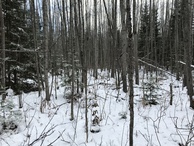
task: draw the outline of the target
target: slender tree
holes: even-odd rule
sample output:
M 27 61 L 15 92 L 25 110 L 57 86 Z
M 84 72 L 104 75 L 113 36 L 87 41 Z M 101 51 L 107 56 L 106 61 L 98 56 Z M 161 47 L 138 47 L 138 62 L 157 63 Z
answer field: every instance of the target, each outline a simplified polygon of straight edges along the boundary
M 132 33 L 131 10 L 130 4 L 131 5 L 130 1 L 127 1 L 126 5 L 127 9 L 127 26 L 128 34 L 127 32 L 128 38 L 128 43 L 129 57 L 129 61 L 130 63 L 128 65 L 128 72 L 129 88 L 129 106 L 130 116 L 129 133 L 129 146 L 133 146 L 133 142 L 134 120 L 134 93 L 133 80 L 134 64 L 134 49 L 132 45 L 132 36 L 133 38 Z
M 174 33 L 175 37 L 174 35 L 175 40 L 174 42 L 174 46 L 175 50 L 174 48 L 175 52 L 175 61 L 176 75 L 176 79 L 178 80 L 180 79 L 179 75 L 180 77 L 179 72 L 179 62 L 178 64 L 179 58 L 179 54 L 178 56 L 179 50 L 179 30 L 178 30 L 179 28 L 178 21 L 179 23 L 178 18 L 179 20 L 178 9 L 178 0 L 175 0 L 175 9 L 174 7 L 175 11 L 174 9 L 175 13 L 175 19 L 174 23 L 175 27 L 175 35 Z
M 82 69 L 82 81 L 85 91 L 84 89 L 85 95 L 85 121 L 86 137 L 86 142 L 88 142 L 88 135 L 89 137 L 88 130 L 88 102 L 87 91 L 88 93 L 87 88 L 87 66 L 86 61 L 87 63 L 88 59 L 86 55 L 86 48 L 87 48 L 85 44 L 86 40 L 85 42 L 85 26 L 84 13 L 85 13 L 83 8 L 84 4 L 83 4 L 82 0 L 78 0 L 80 13 L 80 20 L 82 23 L 82 30 L 80 30 L 81 32 L 81 45 L 80 54 Z
M 5 70 L 6 72 L 5 67 L 5 35 L 4 24 L 4 20 L 2 6 L 2 1 L 0 0 L 0 32 L 1 36 L 0 34 L 1 39 L 0 41 L 1 47 L 2 57 L 1 55 L 2 59 L 1 57 L 0 60 L 2 60 L 0 63 L 3 63 L 1 64 L 0 65 L 0 72 L 2 72 L 2 76 L 0 76 L 1 80 L 0 88 L 4 89 L 3 90 L 3 94 L 2 99 L 5 100 L 6 95 L 5 93 L 6 85 L 5 81 L 6 77 Z
M 47 12 L 48 14 L 47 3 L 48 1 L 46 0 L 41 1 L 43 2 L 43 21 L 44 25 L 43 29 L 44 33 L 44 45 L 45 57 L 44 72 L 45 88 L 46 101 L 50 101 L 49 88 L 48 75 L 49 63 L 48 65 L 49 61 L 48 63 L 49 56 L 48 41 L 48 17 Z
M 74 120 L 74 106 L 73 108 L 74 102 L 74 92 L 75 88 L 74 84 L 75 78 L 75 62 L 74 58 L 75 52 L 75 38 L 73 28 L 73 10 L 75 9 L 73 9 L 75 5 L 74 0 L 70 0 L 70 33 L 71 45 L 70 43 L 71 51 L 71 60 L 72 70 L 72 74 L 71 81 L 72 79 L 71 85 L 72 83 L 71 88 L 71 116 L 70 120 Z
M 37 48 L 38 47 L 37 40 L 37 31 L 36 16 L 35 5 L 34 0 L 30 0 L 30 4 L 31 16 L 33 33 L 34 49 L 35 52 Z M 40 77 L 39 62 L 39 58 L 38 60 L 39 53 L 37 53 L 39 52 L 35 53 L 36 59 L 36 68 L 38 81 L 38 85 L 39 97 L 40 95 L 41 88 L 40 85 Z
M 126 4 L 125 0 L 120 0 L 120 4 L 121 18 L 122 29 L 121 30 L 121 43 L 122 55 L 121 53 L 122 57 L 122 73 L 123 87 L 123 91 L 126 92 L 127 92 L 127 77 L 126 79 L 127 71 L 127 59 L 126 61 L 127 57 L 126 58 L 127 54 L 127 31 L 126 18 L 125 20 L 126 16 L 126 7 L 125 3 Z M 128 18 L 127 20 L 129 21 Z
M 139 84 L 139 78 L 138 63 L 138 44 L 137 29 L 137 24 L 136 9 L 136 0 L 133 0 L 133 40 L 134 54 L 135 69 L 135 83 L 138 84 Z
M 94 65 L 95 63 L 94 75 L 97 80 L 97 76 L 98 64 L 98 52 L 99 54 L 98 47 L 98 42 L 97 44 L 98 41 L 97 32 L 98 34 L 97 29 L 97 17 L 98 19 L 97 12 L 97 0 L 94 0 L 94 51 L 95 49 L 94 53 L 95 59 L 94 63 L 95 61 Z

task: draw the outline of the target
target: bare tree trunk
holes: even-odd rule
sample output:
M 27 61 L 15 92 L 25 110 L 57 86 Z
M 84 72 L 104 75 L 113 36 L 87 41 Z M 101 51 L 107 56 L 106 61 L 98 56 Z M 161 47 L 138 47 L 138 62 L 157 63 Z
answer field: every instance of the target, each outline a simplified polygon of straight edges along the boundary
M 71 55 L 72 59 L 71 57 L 72 69 L 72 76 L 71 81 L 72 79 L 71 92 L 71 116 L 70 120 L 74 120 L 74 106 L 73 108 L 74 104 L 74 90 L 75 90 L 74 86 L 75 76 L 74 78 L 75 74 L 75 63 L 74 59 L 75 49 L 75 41 L 73 27 L 73 9 L 75 2 L 74 4 L 74 0 L 70 0 L 70 31 L 71 47 Z
M 128 36 L 126 26 L 126 21 L 125 16 L 126 18 L 125 11 L 126 11 L 125 4 L 124 0 L 120 0 L 120 4 L 121 16 L 121 22 L 122 26 L 121 35 L 121 40 L 122 56 L 122 74 L 123 86 L 123 90 L 126 94 L 127 90 L 127 77 L 126 79 L 127 71 L 127 62 L 126 58 L 127 52 L 127 34 Z
M 156 83 L 158 79 L 157 80 L 158 76 L 157 78 L 158 73 L 157 68 L 158 64 L 157 59 L 158 61 L 157 56 L 158 56 L 157 52 L 156 37 L 155 29 L 157 28 L 155 28 L 156 26 L 155 27 L 156 20 L 154 20 L 158 18 L 155 18 L 155 14 L 156 8 L 155 9 L 156 5 L 155 7 L 155 1 L 152 1 L 153 5 L 152 3 L 153 8 L 151 9 L 153 9 L 152 12 L 153 18 L 152 16 L 152 21 L 153 25 L 152 23 L 153 29 L 152 34 L 153 32 L 152 36 L 153 34 L 153 52 L 154 56 L 153 60 L 155 64 L 156 68 L 155 67 L 156 79 Z
M 164 34 L 165 39 L 164 43 L 165 41 L 164 48 L 165 48 L 168 42 L 167 41 L 168 33 L 168 29 L 167 31 L 168 27 L 170 18 L 170 10 L 169 12 L 170 8 L 170 5 L 169 7 L 170 3 L 171 2 L 167 1 L 166 5 L 166 9 L 165 7 L 166 11 L 165 14 L 166 12 L 165 21 L 165 28 L 164 29 L 165 33 Z M 168 71 L 169 69 L 170 64 L 168 58 L 167 57 L 169 56 L 165 55 L 165 51 L 163 57 L 164 59 L 163 58 L 164 61 L 164 66 L 165 64 L 166 63 L 167 65 L 166 66 Z M 165 61 L 167 61 L 168 59 L 168 62 L 165 62 Z
M 2 1 L 0 0 L 0 30 L 1 38 L 0 42 L 2 51 L 2 55 L 1 57 L 3 58 L 0 58 L 2 61 L 2 76 L 0 76 L 1 77 L 3 78 L 1 79 L 3 91 L 2 100 L 5 100 L 6 96 L 5 92 L 6 88 L 6 84 L 5 80 L 6 76 L 5 63 L 5 33 L 4 22 L 4 18 L 2 8 Z M 1 65 L 0 68 L 1 70 Z
M 185 35 L 187 34 L 189 36 L 188 41 L 189 39 L 188 46 L 185 45 L 185 49 L 187 49 L 188 48 L 186 57 L 190 59 L 187 59 L 186 65 L 187 63 L 187 75 L 188 73 L 187 78 L 188 76 L 187 84 L 189 93 L 190 101 L 190 106 L 193 110 L 194 108 L 194 103 L 193 88 L 193 79 L 191 66 L 193 58 L 193 56 L 191 55 L 193 51 L 192 50 L 192 40 L 190 39 L 192 39 L 191 35 L 192 37 L 191 31 L 192 33 L 192 28 L 191 23 L 192 25 L 191 18 L 191 10 L 192 4 L 191 6 L 192 1 L 190 0 L 188 0 L 188 2 L 186 10 L 188 11 L 188 16 L 187 14 L 185 15 L 189 18 L 185 18 L 189 21 L 187 22 L 189 23 L 185 24 L 185 29 L 188 29 L 184 31 L 186 31 Z
M 113 45 L 111 53 L 112 51 L 112 55 L 110 56 L 112 61 L 111 62 L 112 65 L 111 70 L 111 77 L 113 78 L 115 77 L 116 69 L 115 63 L 116 59 L 115 60 L 116 56 L 117 42 L 117 0 L 112 0 L 112 29 L 111 27 L 112 31 L 111 29 L 112 33 L 111 32 L 112 36 L 112 43 Z
M 82 71 L 81 82 L 82 82 L 81 89 L 82 94 L 84 91 L 84 85 L 83 87 L 84 83 L 85 74 L 84 71 L 85 73 L 84 66 L 84 61 L 85 57 L 84 59 L 85 55 L 84 50 L 85 48 L 84 43 L 85 45 L 85 41 L 84 38 L 85 40 L 84 33 L 85 25 L 84 20 L 85 22 L 84 18 L 84 14 L 82 1 L 80 0 L 78 0 L 79 17 L 79 22 L 80 28 L 79 26 L 80 30 L 79 29 L 80 33 L 79 31 L 80 39 L 80 60 L 82 68 L 81 73 Z M 86 70 L 86 74 L 87 76 L 87 72 Z M 87 86 L 86 87 L 87 89 Z
M 46 101 L 50 101 L 49 89 L 48 76 L 48 60 L 49 56 L 48 55 L 49 51 L 48 46 L 48 19 L 47 10 L 48 12 L 47 7 L 47 0 L 43 0 L 43 21 L 44 25 L 43 29 L 44 33 L 44 43 L 45 55 L 45 59 L 44 72 L 45 88 L 46 92 L 45 90 L 46 94 Z
M 116 49 L 117 47 L 116 52 L 116 61 L 117 75 L 117 88 L 120 88 L 120 78 L 121 68 L 120 53 L 120 48 L 119 50 L 120 42 L 120 33 L 118 29 L 117 34 L 117 42 Z
M 37 30 L 36 25 L 37 27 L 36 20 L 35 9 L 35 5 L 34 0 L 32 0 L 30 1 L 31 13 L 31 17 L 33 25 L 33 34 L 34 48 L 34 52 L 37 48 L 37 35 L 36 28 Z M 38 52 L 35 54 L 36 58 L 36 67 L 38 82 L 38 95 L 40 96 L 41 91 L 40 82 L 40 74 L 39 65 Z
M 138 48 L 137 50 L 138 46 L 138 42 L 137 38 L 138 40 L 137 33 L 137 25 L 136 10 L 136 0 L 133 0 L 133 40 L 134 54 L 135 69 L 135 83 L 139 85 L 139 77 L 138 62 Z
M 54 19 L 54 17 L 52 17 L 51 18 L 51 9 L 52 5 L 51 4 L 51 0 L 47 0 L 48 2 L 47 1 L 48 11 L 48 31 L 49 29 L 48 34 L 48 47 L 49 45 L 48 52 L 49 50 L 48 55 L 48 62 L 49 60 L 48 64 L 48 68 L 51 69 L 52 69 L 52 76 L 55 74 L 53 73 L 54 71 L 53 63 L 54 61 L 52 57 L 52 53 L 53 53 L 52 51 L 54 47 L 53 45 L 53 23 L 54 23 L 52 20 L 52 18 L 53 18 L 53 21 Z M 54 15 L 54 11 L 53 14 Z M 53 47 L 51 47 L 52 45 Z
M 102 26 L 103 19 L 102 19 L 104 15 L 103 16 L 102 1 L 100 0 L 99 3 L 98 11 L 102 13 L 99 13 L 98 18 L 99 22 L 98 20 L 98 33 L 99 31 L 98 35 L 99 41 L 98 40 L 99 44 L 98 42 L 99 50 L 99 67 L 97 68 L 101 69 L 102 72 L 103 68 L 103 64 L 104 66 L 103 61 L 103 50 L 106 48 L 103 48 L 103 34 L 102 29 L 103 31 Z
M 66 21 L 67 23 L 66 14 L 65 3 L 66 2 L 62 1 L 62 26 L 61 24 L 62 28 L 62 36 L 63 42 L 62 40 L 63 54 L 63 60 L 65 61 L 66 59 L 66 62 L 68 58 L 67 55 L 68 57 L 67 53 L 68 55 L 67 50 L 67 25 Z
M 132 45 L 132 32 L 131 15 L 131 9 L 130 5 L 131 5 L 130 1 L 127 1 L 126 5 L 127 7 L 127 21 L 126 25 L 127 23 L 128 37 L 128 41 L 129 57 L 129 61 L 130 63 L 128 65 L 128 71 L 129 87 L 129 106 L 130 114 L 129 135 L 129 146 L 133 146 L 133 142 L 134 120 L 134 97 L 133 80 L 134 64 L 134 49 Z
M 79 2 L 80 17 L 82 24 L 82 30 L 79 31 L 83 32 L 81 34 L 82 37 L 81 42 L 81 47 L 82 45 L 80 52 L 81 59 L 82 71 L 82 82 L 84 86 L 85 96 L 85 122 L 86 138 L 86 142 L 88 142 L 88 135 L 89 137 L 88 128 L 88 104 L 87 91 L 88 93 L 87 88 L 87 66 L 86 62 L 88 61 L 86 53 L 86 49 L 87 47 L 85 45 L 85 37 L 84 32 L 85 28 L 83 27 L 85 27 L 84 18 L 84 8 L 83 10 L 84 4 L 83 6 L 82 0 L 78 0 Z M 81 17 L 82 15 L 82 19 Z
M 95 52 L 94 50 L 95 55 L 94 53 L 95 58 L 94 62 L 95 61 L 94 65 L 95 63 L 94 75 L 97 80 L 97 76 L 98 64 L 98 52 L 99 54 L 98 47 L 97 43 L 98 45 L 97 41 L 98 43 L 97 31 L 97 0 L 94 0 L 94 48 Z
M 173 96 L 172 83 L 170 83 L 169 87 L 170 85 L 170 105 L 172 105 L 173 101 Z
M 150 33 L 149 31 L 150 35 L 150 47 L 149 45 L 150 49 L 150 58 L 148 59 L 153 60 L 154 59 L 154 55 L 153 42 L 153 28 L 154 30 L 153 25 L 153 16 L 154 18 L 153 13 L 152 0 L 150 0 L 150 4 L 149 2 L 150 6 L 150 10 L 149 8 L 150 12 L 150 17 L 149 15 L 150 19 L 150 22 L 149 20 L 150 24 Z M 152 73 L 152 70 L 151 71 Z
M 74 20 L 75 30 L 76 42 L 77 46 L 76 44 L 78 50 L 76 51 L 79 52 L 79 58 L 80 62 L 82 61 L 81 58 L 81 53 L 80 53 L 82 49 L 82 43 L 81 43 L 82 41 L 81 36 L 82 38 L 81 31 L 82 31 L 81 24 L 82 26 L 81 21 L 81 14 L 80 10 L 81 10 L 79 5 L 80 5 L 78 1 L 76 3 L 76 0 L 75 0 L 74 7 Z M 79 86 L 80 88 L 79 79 L 79 72 L 77 72 L 77 93 L 79 93 Z
M 161 4 L 161 10 L 160 8 L 161 12 L 160 10 L 161 16 L 164 16 L 162 17 L 161 18 L 161 40 L 162 44 L 160 53 L 161 55 L 160 56 L 162 57 L 159 57 L 159 62 L 161 66 L 164 66 L 164 52 L 165 44 L 164 46 L 165 40 L 165 36 L 164 38 L 165 34 L 164 36 L 165 33 L 164 28 L 165 24 L 164 26 L 165 23 L 163 22 L 165 22 L 164 18 L 165 20 L 164 15 L 165 17 L 164 12 L 165 4 L 163 1 Z
M 19 108 L 22 108 L 23 106 L 22 98 L 22 94 L 19 94 L 18 97 L 19 102 L 18 100 Z
M 86 135 L 86 142 L 88 142 L 88 135 L 89 137 L 88 130 L 88 105 L 87 90 L 87 67 L 84 67 L 84 79 L 85 93 L 85 121 Z
M 179 72 L 179 62 L 178 64 L 179 58 L 178 56 L 179 50 L 178 46 L 179 48 L 178 42 L 179 44 L 179 35 L 178 30 L 179 32 L 178 27 L 178 0 L 175 0 L 175 25 L 174 23 L 175 27 L 175 40 L 174 44 L 175 50 L 175 61 L 176 75 L 176 79 L 179 80 L 180 79 L 179 75 L 180 77 Z
M 194 105 L 193 92 L 193 86 L 192 84 L 193 80 L 191 72 L 191 55 L 190 57 L 191 51 L 191 21 L 190 16 L 191 18 L 191 14 L 190 1 L 188 0 L 184 0 L 182 5 L 183 7 L 183 38 L 185 58 L 186 66 L 185 71 L 186 80 L 187 84 L 188 94 L 190 98 L 190 107 L 194 109 Z

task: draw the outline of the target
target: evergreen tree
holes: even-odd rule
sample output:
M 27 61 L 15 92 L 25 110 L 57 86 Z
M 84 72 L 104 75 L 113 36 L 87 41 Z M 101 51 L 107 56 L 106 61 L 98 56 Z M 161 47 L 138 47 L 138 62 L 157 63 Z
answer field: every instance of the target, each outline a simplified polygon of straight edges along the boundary
M 148 39 L 149 33 L 149 11 L 147 3 L 147 0 L 144 5 L 144 7 L 141 11 L 141 20 L 140 25 L 139 36 L 139 40 L 138 47 L 139 57 L 141 58 L 145 56 L 146 56 L 146 50 L 148 46 L 148 41 L 149 37 Z
M 159 63 L 159 58 L 161 58 L 160 55 L 161 55 L 160 51 L 161 41 L 160 24 L 160 22 L 158 18 L 159 18 L 158 11 L 158 7 L 155 6 L 155 9 L 153 10 L 154 12 L 154 33 L 153 31 L 154 35 L 154 47 L 155 53 L 154 57 L 155 55 L 154 60 L 157 62 L 155 63 Z
M 158 17 L 159 19 L 158 13 L 158 9 L 155 5 L 150 11 L 147 1 L 146 1 L 142 10 L 141 11 L 141 17 L 140 22 L 138 46 L 139 57 L 141 58 L 145 58 L 151 59 L 152 63 L 153 61 L 157 61 L 155 62 L 158 63 L 160 56 L 160 46 L 161 42 L 160 27 L 160 23 Z M 152 24 L 154 28 L 151 35 L 150 26 L 151 21 L 150 18 L 150 14 L 152 10 L 153 18 L 153 24 Z M 150 52 L 150 47 L 151 39 L 152 39 L 153 45 L 153 52 Z M 150 56 L 154 56 L 152 58 L 148 57 Z M 152 38 L 151 37 L 152 34 Z M 153 55 L 150 55 L 151 54 Z
M 32 25 L 30 21 L 29 16 L 30 12 L 25 9 L 26 2 L 22 0 L 13 1 L 7 0 L 3 0 L 2 3 L 3 10 L 4 14 L 5 26 L 5 43 L 6 55 L 9 59 L 6 63 L 6 69 L 7 73 L 6 86 L 9 87 L 13 88 L 16 93 L 20 93 L 22 89 L 26 91 L 25 89 L 29 88 L 29 84 L 24 83 L 24 80 L 29 79 L 33 79 L 34 81 L 36 77 L 35 75 L 36 71 L 35 70 L 35 61 L 34 54 L 31 53 L 29 49 L 33 42 L 32 41 Z
M 180 60 L 184 60 L 183 55 L 181 55 L 178 53 L 184 54 L 184 50 L 183 47 L 181 47 L 183 40 L 182 24 L 183 22 L 181 17 L 181 1 L 177 0 L 173 10 L 170 16 L 168 30 L 167 30 L 168 32 L 167 41 L 165 49 L 165 62 L 169 62 L 171 67 L 171 70 L 174 71 L 176 67 L 178 70 L 179 68 L 175 66 L 176 62 Z M 177 58 L 176 56 L 177 54 Z

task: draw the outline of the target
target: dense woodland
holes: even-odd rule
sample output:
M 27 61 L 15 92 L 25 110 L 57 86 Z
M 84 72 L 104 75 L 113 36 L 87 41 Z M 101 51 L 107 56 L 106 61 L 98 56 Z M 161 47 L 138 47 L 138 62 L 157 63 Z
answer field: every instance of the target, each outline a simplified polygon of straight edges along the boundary
M 77 93 L 87 92 L 87 71 L 92 70 L 94 78 L 98 78 L 97 69 L 106 69 L 111 73 L 111 77 L 116 78 L 117 88 L 122 87 L 124 92 L 129 92 L 130 103 L 130 117 L 133 117 L 133 101 L 134 93 L 133 88 L 134 84 L 139 84 L 139 68 L 144 65 L 147 74 L 154 72 L 159 75 L 162 72 L 167 72 L 176 76 L 176 79 L 184 78 L 184 84 L 187 88 L 190 99 L 190 107 L 194 109 L 193 88 L 193 81 L 192 72 L 194 60 L 194 38 L 194 2 L 191 0 L 118 0 L 45 0 L 40 1 L 36 0 L 0 0 L 0 81 L 0 91 L 3 96 L 7 88 L 11 87 L 17 95 L 23 92 L 38 91 L 41 95 L 41 91 L 45 91 L 45 101 L 49 102 L 51 97 L 48 80 L 48 73 L 55 77 L 59 75 L 64 75 L 64 85 L 69 85 L 71 88 L 72 99 L 71 100 L 71 121 L 74 117 L 73 113 L 73 95 Z M 130 126 L 133 131 L 133 119 L 131 118 Z M 26 81 L 29 79 L 34 82 L 30 83 Z M 131 146 L 133 142 L 131 137 Z M 157 75 L 155 80 L 157 81 Z

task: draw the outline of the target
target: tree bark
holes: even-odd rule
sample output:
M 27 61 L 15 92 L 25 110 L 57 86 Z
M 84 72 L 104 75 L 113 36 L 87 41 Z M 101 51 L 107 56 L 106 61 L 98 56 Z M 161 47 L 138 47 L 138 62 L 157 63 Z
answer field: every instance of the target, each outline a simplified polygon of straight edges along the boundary
M 154 30 L 153 25 L 153 16 L 154 18 L 153 13 L 152 0 L 150 0 L 149 6 L 150 4 L 150 10 L 149 8 L 150 12 L 150 17 L 149 15 L 150 19 L 150 22 L 149 20 L 150 26 L 149 27 L 150 29 L 149 34 L 150 34 L 149 38 L 150 36 L 150 42 L 149 40 L 150 45 L 149 43 L 150 52 L 149 50 L 150 56 L 150 58 L 148 59 L 154 60 L 154 56 L 153 41 L 153 28 Z M 152 73 L 152 68 L 151 71 Z
M 182 4 L 183 8 L 183 14 L 182 12 L 183 22 L 183 44 L 184 46 L 185 60 L 186 63 L 185 68 L 186 66 L 185 70 L 186 82 L 188 93 L 190 100 L 190 107 L 194 109 L 194 105 L 193 92 L 193 80 L 191 72 L 191 59 L 192 59 L 190 55 L 191 53 L 191 22 L 191 18 L 190 20 L 191 14 L 190 1 L 188 0 L 184 0 Z
M 126 22 L 128 29 L 128 41 L 129 57 L 129 61 L 130 63 L 128 65 L 128 72 L 129 88 L 129 106 L 130 114 L 129 135 L 129 146 L 133 146 L 133 142 L 134 120 L 134 95 L 133 80 L 134 64 L 134 49 L 132 45 L 132 32 L 131 15 L 131 9 L 130 5 L 131 5 L 130 1 L 127 1 L 126 6 L 127 4 L 127 24 Z
M 73 108 L 74 104 L 74 94 L 75 86 L 74 88 L 75 74 L 75 63 L 74 59 L 75 49 L 75 41 L 73 27 L 73 14 L 74 0 L 70 0 L 70 31 L 71 47 L 71 60 L 72 70 L 71 85 L 71 116 L 70 120 L 74 120 L 74 106 Z
M 179 40 L 179 35 L 178 30 L 179 32 L 178 27 L 179 29 L 178 24 L 178 0 L 175 0 L 175 25 L 174 23 L 175 27 L 175 40 L 174 44 L 175 50 L 175 61 L 176 75 L 176 79 L 179 80 L 180 79 L 179 75 L 180 77 L 179 72 L 179 62 L 178 64 L 179 59 L 178 55 L 179 51 L 179 44 L 178 46 Z
M 137 50 L 138 46 L 138 42 L 137 38 L 138 40 L 137 33 L 137 25 L 136 10 L 136 0 L 133 0 L 133 40 L 134 54 L 135 71 L 135 83 L 139 85 L 139 77 L 138 62 L 138 48 Z
M 45 57 L 44 72 L 45 88 L 46 97 L 46 101 L 50 101 L 49 89 L 48 76 L 48 61 L 49 55 L 48 57 L 49 52 L 48 45 L 48 18 L 47 11 L 48 13 L 47 6 L 47 0 L 43 0 L 43 21 L 44 25 L 43 29 L 44 35 L 44 43 Z
M 125 10 L 126 12 L 125 4 L 124 0 L 120 0 L 120 4 L 121 16 L 121 22 L 122 26 L 121 35 L 121 43 L 122 55 L 121 53 L 122 57 L 122 74 L 123 86 L 123 90 L 126 94 L 127 90 L 127 77 L 126 79 L 127 71 L 127 59 L 126 61 L 127 57 L 126 59 L 127 51 L 127 34 L 128 36 L 126 26 L 126 21 L 125 16 L 126 18 Z
M 36 51 L 37 47 L 37 34 L 36 30 L 37 30 L 36 26 L 37 26 L 36 22 L 35 7 L 34 0 L 32 0 L 30 1 L 31 13 L 32 24 L 33 22 L 32 26 L 33 24 L 33 35 L 34 47 L 34 51 Z M 35 53 L 36 59 L 36 67 L 38 82 L 38 95 L 40 96 L 41 91 L 40 84 L 40 75 L 39 64 L 38 53 L 39 52 Z
M 94 62 L 95 66 L 94 73 L 95 78 L 97 79 L 98 65 L 98 56 L 99 50 L 98 52 L 98 47 L 97 43 L 98 45 L 97 41 L 98 43 L 97 30 L 97 0 L 94 0 L 94 54 L 95 58 Z
M 2 1 L 0 0 L 0 26 L 1 40 L 0 40 L 2 52 L 2 58 L 1 57 L 0 59 L 2 59 L 2 80 L 1 78 L 2 85 L 3 91 L 2 100 L 5 100 L 6 96 L 5 92 L 6 88 L 6 84 L 5 80 L 6 76 L 5 63 L 5 32 L 4 23 L 4 19 L 2 7 Z

